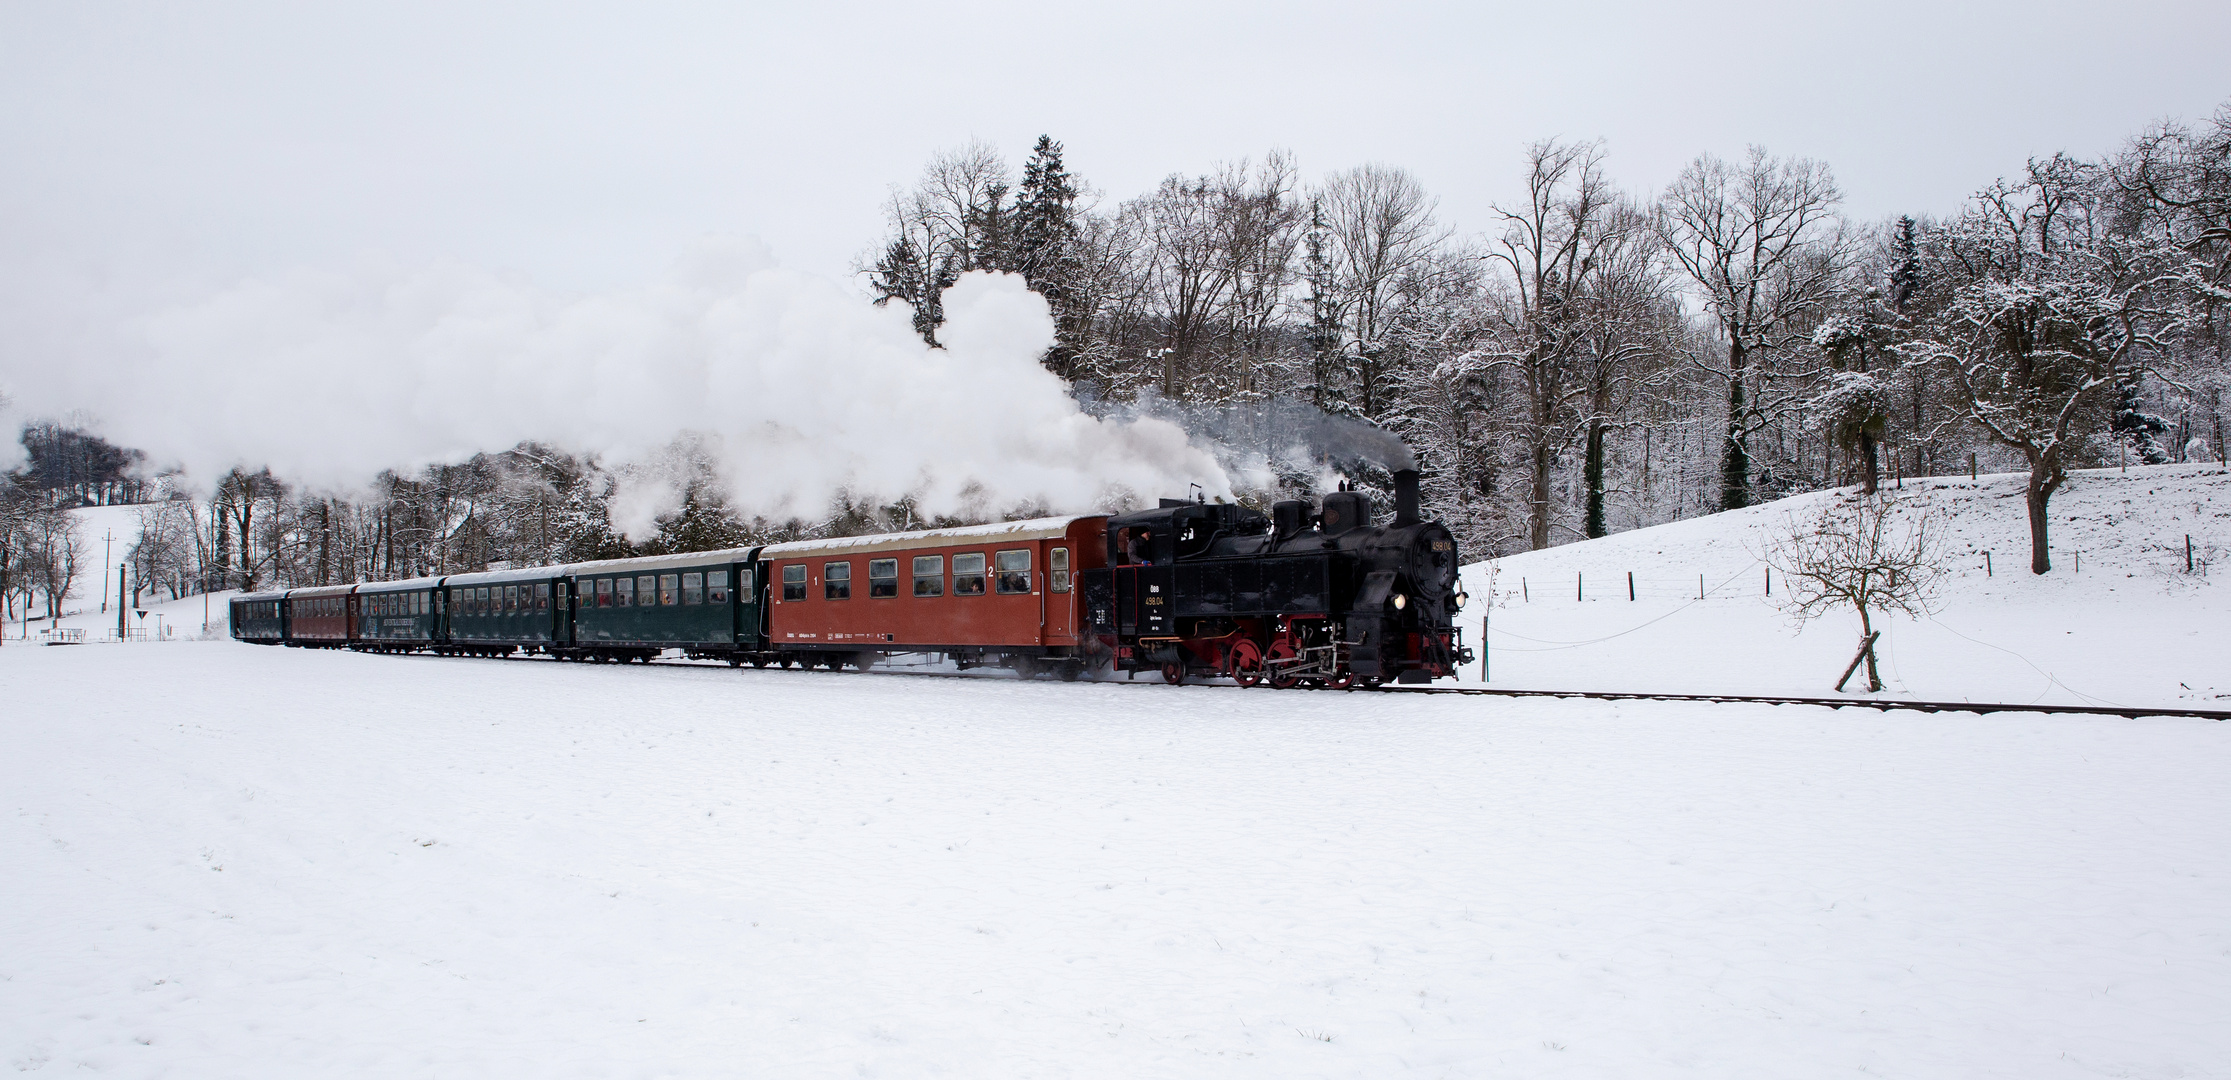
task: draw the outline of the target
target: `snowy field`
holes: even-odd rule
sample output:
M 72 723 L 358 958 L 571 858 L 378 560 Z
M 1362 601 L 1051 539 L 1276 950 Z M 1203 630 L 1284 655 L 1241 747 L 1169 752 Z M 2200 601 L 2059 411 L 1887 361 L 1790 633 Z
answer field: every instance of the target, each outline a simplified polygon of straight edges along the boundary
M 2174 465 L 2074 473 L 2050 505 L 2055 570 L 2042 577 L 2030 573 L 2022 476 L 2008 474 L 1906 481 L 1900 494 L 1909 505 L 1934 505 L 1949 517 L 1944 555 L 1951 571 L 1934 615 L 1921 621 L 1897 616 L 1878 623 L 1886 696 L 1938 700 L 2231 709 L 2231 479 L 2217 466 Z M 1494 566 L 1489 665 L 1491 684 L 1500 687 L 1825 695 L 1853 656 L 1859 637 L 1858 619 L 1846 611 L 1798 629 L 1768 601 L 1762 552 L 1767 534 L 1845 489 L 1514 556 Z M 1467 567 L 1466 586 L 1476 599 L 1490 595 L 1488 564 Z M 1468 641 L 1477 642 L 1482 611 L 1476 602 L 1463 615 Z M 2194 543 L 2195 572 L 2185 573 L 2184 537 Z
M 2223 1077 L 2231 1066 L 2231 726 L 2199 721 L 1831 712 L 1814 708 L 1432 698 L 1236 689 L 356 656 L 215 642 L 0 649 L 0 875 L 0 1062 L 33 1073 L 206 1077 L 770 1076 L 969 1077 Z

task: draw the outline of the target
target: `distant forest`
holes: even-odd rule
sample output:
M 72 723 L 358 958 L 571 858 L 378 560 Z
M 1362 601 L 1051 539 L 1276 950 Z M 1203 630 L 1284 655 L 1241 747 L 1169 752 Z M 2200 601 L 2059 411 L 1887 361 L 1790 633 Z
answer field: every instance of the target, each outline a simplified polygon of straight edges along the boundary
M 1295 160 L 1274 150 L 1112 202 L 1067 168 L 1062 143 L 1042 137 L 1019 165 L 981 143 L 939 154 L 886 202 L 887 231 L 867 244 L 857 269 L 873 304 L 907 303 L 923 340 L 938 343 L 941 290 L 972 269 L 1017 273 L 1049 303 L 1057 335 L 1042 361 L 1089 411 L 1161 414 L 1215 439 L 1240 415 L 1274 425 L 1303 411 L 1353 418 L 1397 435 L 1417 453 L 1428 509 L 1454 529 L 1470 558 L 1539 548 L 1821 488 L 1977 470 L 2027 472 L 2039 573 L 2048 567 L 2042 515 L 2070 468 L 2223 459 L 2231 357 L 2231 104 L 2202 124 L 2155 124 L 2097 160 L 2054 154 L 1988 183 L 1946 217 L 1847 218 L 1829 164 L 1752 150 L 1737 161 L 1701 154 L 1662 192 L 1631 192 L 1611 178 L 1601 142 L 1548 140 L 1526 148 L 1511 200 L 1478 232 L 1455 228 L 1416 176 L 1378 163 L 1305 180 Z M 149 475 L 144 458 L 63 421 L 24 430 L 29 466 L 0 480 L 0 597 L 11 616 L 50 597 L 71 543 L 51 520 L 68 506 L 145 502 L 146 538 L 130 555 L 135 590 L 167 593 L 328 583 L 928 526 L 908 503 L 837 501 L 815 520 L 766 521 L 737 512 L 677 432 L 686 497 L 650 540 L 631 544 L 612 528 L 607 464 L 558 448 L 528 444 L 378 481 L 354 500 L 308 493 L 265 471 L 194 480 Z M 1333 450 L 1244 501 L 1310 494 L 1332 474 L 1383 492 L 1385 466 Z

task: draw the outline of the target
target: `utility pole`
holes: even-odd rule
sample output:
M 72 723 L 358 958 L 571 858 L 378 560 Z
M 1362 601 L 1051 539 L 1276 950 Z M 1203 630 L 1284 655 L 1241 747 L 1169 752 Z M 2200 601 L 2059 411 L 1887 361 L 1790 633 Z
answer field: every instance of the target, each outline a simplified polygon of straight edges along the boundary
M 118 639 L 120 643 L 124 641 L 126 636 L 126 607 L 123 602 L 126 566 L 122 563 L 118 563 L 118 570 L 119 579 L 117 608 L 118 622 Z
M 103 565 L 107 564 L 112 555 L 113 528 L 104 531 L 104 554 Z M 104 592 L 101 611 L 106 614 L 108 608 L 108 601 L 107 592 L 104 580 Z M 120 582 L 117 605 L 121 612 L 122 605 L 121 577 Z

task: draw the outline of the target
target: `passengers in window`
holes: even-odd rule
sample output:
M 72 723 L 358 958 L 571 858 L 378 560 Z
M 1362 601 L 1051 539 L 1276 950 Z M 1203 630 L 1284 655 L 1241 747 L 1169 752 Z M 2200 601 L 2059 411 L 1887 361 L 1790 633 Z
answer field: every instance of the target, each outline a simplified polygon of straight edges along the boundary
M 728 571 L 710 571 L 706 573 L 708 602 L 717 605 L 728 603 L 727 587 Z
M 944 595 L 944 557 L 936 555 L 914 557 L 912 561 L 913 585 L 913 595 L 917 597 L 938 597 Z
M 595 607 L 610 607 L 614 605 L 614 584 L 611 578 L 601 578 L 596 580 L 595 587 Z
M 551 586 L 547 584 L 539 584 L 535 587 L 536 611 L 546 612 L 550 609 Z
M 614 607 L 629 607 L 633 605 L 635 586 L 635 579 L 630 577 L 621 577 L 614 580 Z
M 520 608 L 518 586 L 508 586 L 503 588 L 503 610 L 508 613 L 515 612 Z
M 897 558 L 869 560 L 869 576 L 870 598 L 896 597 L 898 593 Z
M 848 599 L 850 594 L 850 562 L 831 562 L 824 564 L 824 583 L 825 599 L 833 600 Z
M 1003 595 L 1027 594 L 1031 592 L 1031 552 L 1026 548 L 997 551 L 994 556 L 996 575 L 996 591 Z
M 955 554 L 952 559 L 953 571 L 953 594 L 957 596 L 982 595 L 985 591 L 985 556 L 981 553 Z
M 635 579 L 636 585 L 636 596 L 638 606 L 652 606 L 658 604 L 657 593 L 657 580 L 655 575 L 640 575 Z
M 679 574 L 673 574 L 658 575 L 659 603 L 664 606 L 675 606 L 679 604 Z
M 787 602 L 805 600 L 807 587 L 807 567 L 803 564 L 794 564 L 783 567 L 782 573 L 783 589 L 782 599 Z

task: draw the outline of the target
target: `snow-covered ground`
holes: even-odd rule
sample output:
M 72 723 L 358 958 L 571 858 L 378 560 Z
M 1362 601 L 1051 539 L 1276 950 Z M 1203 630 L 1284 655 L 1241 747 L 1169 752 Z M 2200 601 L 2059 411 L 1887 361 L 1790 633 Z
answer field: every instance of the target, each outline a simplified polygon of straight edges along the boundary
M 1818 708 L 1452 698 L 789 672 L 380 657 L 218 643 L 0 649 L 0 880 L 0 1060 L 21 1071 L 135 1076 L 1614 1077 L 2223 1077 L 2231 1067 L 2231 726 L 2201 721 L 1829 712 Z
M 2044 577 L 2031 574 L 2021 475 L 1906 480 L 1901 496 L 1910 504 L 1934 503 L 1949 516 L 1946 551 L 1952 571 L 1934 616 L 1918 621 L 1897 616 L 1879 624 L 1886 694 L 1922 699 L 2231 708 L 2231 499 L 2231 477 L 2215 466 L 2177 465 L 2075 473 L 2049 506 L 2055 569 Z M 1857 616 L 1842 613 L 1797 629 L 1765 597 L 1764 538 L 1794 514 L 1802 518 L 1821 499 L 1848 497 L 1848 491 L 1822 493 L 1502 559 L 1495 568 L 1487 666 L 1492 686 L 1824 695 L 1852 658 L 1859 636 Z M 1488 596 L 1488 564 L 1466 568 L 1467 586 L 1475 598 Z M 1477 642 L 1483 609 L 1476 603 L 1464 613 L 1468 640 Z M 2184 538 L 2194 543 L 2196 573 L 2185 573 Z M 1636 600 L 1629 601 L 1627 573 L 1634 573 Z

